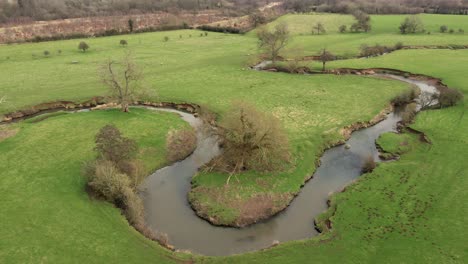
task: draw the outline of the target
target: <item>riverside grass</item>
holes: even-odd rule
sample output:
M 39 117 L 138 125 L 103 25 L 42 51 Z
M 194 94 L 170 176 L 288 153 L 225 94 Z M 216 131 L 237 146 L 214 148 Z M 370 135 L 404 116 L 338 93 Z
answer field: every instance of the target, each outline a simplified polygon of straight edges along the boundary
M 463 208 L 466 169 L 460 160 L 467 152 L 457 144 L 466 145 L 467 139 L 458 124 L 463 120 L 460 106 L 453 108 L 422 113 L 413 126 L 428 131 L 434 146 L 419 145 L 421 149 L 403 155 L 401 162 L 380 165 L 374 173 L 365 176 L 347 190 L 358 189 L 334 196 L 333 201 L 338 207 L 333 219 L 333 232 L 309 240 L 286 243 L 270 250 L 228 258 L 193 257 L 201 262 L 263 263 L 267 258 L 270 263 L 335 262 L 404 262 L 410 259 L 415 263 L 431 261 L 458 262 L 466 256 L 460 227 L 466 224 L 458 208 Z M 157 88 L 160 100 L 199 103 L 222 115 L 232 98 L 250 100 L 263 110 L 275 112 L 285 124 L 293 142 L 293 152 L 303 154 L 298 160 L 304 162 L 304 167 L 311 166 L 322 144 L 338 139 L 337 130 L 342 126 L 372 118 L 392 96 L 404 90 L 407 86 L 395 81 L 384 81 L 355 76 L 301 76 L 247 71 L 244 65 L 256 51 L 254 37 L 211 34 L 206 38 L 198 37 L 194 31 L 176 31 L 126 36 L 147 76 L 147 82 Z M 21 166 L 9 167 L 9 183 L 1 187 L 17 193 L 9 206 L 16 209 L 2 215 L 9 223 L 2 236 L 10 238 L 2 241 L 1 257 L 13 263 L 39 259 L 63 262 L 71 262 L 84 258 L 90 262 L 173 262 L 175 256 L 145 239 L 128 226 L 117 210 L 108 205 L 90 204 L 96 214 L 83 214 L 82 206 L 71 207 L 77 203 L 75 195 L 87 200 L 80 181 L 68 177 L 79 173 L 79 165 L 68 159 L 63 163 L 71 169 L 58 173 L 72 184 L 74 197 L 62 192 L 54 198 L 68 201 L 66 206 L 55 204 L 41 206 L 47 213 L 56 210 L 65 211 L 68 215 L 48 218 L 43 214 L 28 224 L 27 230 L 32 230 L 47 222 L 45 236 L 39 231 L 25 238 L 14 226 L 17 219 L 27 207 L 13 200 L 17 199 L 27 204 L 37 201 L 48 201 L 42 192 L 36 191 L 34 200 L 29 197 L 30 189 L 22 189 L 17 179 L 32 180 L 35 175 L 25 173 Z M 0 47 L 2 92 L 8 96 L 7 104 L 0 106 L 1 113 L 47 101 L 60 99 L 79 100 L 104 93 L 96 75 L 96 67 L 107 57 L 119 57 L 124 48 L 118 47 L 120 36 L 87 40 L 92 48 L 85 54 L 78 52 L 74 40 Z M 459 67 L 467 56 L 465 51 L 412 51 L 387 55 L 372 61 L 368 66 L 384 64 L 390 61 L 380 61 L 395 55 L 401 56 L 387 66 L 443 77 L 445 82 L 466 92 L 466 82 Z M 384 238 L 377 236 L 385 219 L 380 217 L 367 219 L 389 199 L 382 191 L 387 187 L 398 200 L 377 213 L 389 215 L 393 228 L 409 216 L 398 212 L 414 210 L 415 197 L 424 202 L 431 202 L 432 207 L 423 213 L 424 218 L 404 223 L 404 228 L 416 234 L 417 238 L 389 230 Z M 91 237 L 77 235 L 76 225 L 57 225 L 63 218 L 85 223 L 96 221 L 100 224 Z M 41 160 L 33 170 L 48 177 L 41 178 L 45 185 L 57 171 L 42 169 L 50 161 Z M 43 58 L 36 55 L 46 48 L 51 50 L 62 49 L 62 54 Z M 1 142 L 2 156 L 11 141 L 21 134 Z M 409 181 L 400 188 L 395 175 L 405 176 Z M 434 203 L 427 197 L 434 189 L 439 199 Z M 340 61 L 345 66 L 357 66 L 361 61 Z M 64 251 L 59 245 L 83 249 L 75 252 Z M 420 45 L 431 44 L 432 37 L 418 39 Z M 60 153 L 67 158 L 74 155 L 74 148 Z M 163 44 L 162 39 L 167 35 L 173 40 Z M 448 68 L 436 67 L 438 63 L 447 63 Z M 69 137 L 69 129 L 58 134 Z M 455 130 L 447 137 L 447 128 Z M 421 61 L 420 52 L 428 57 Z M 206 175 L 208 184 L 213 175 Z M 176 40 L 182 32 L 183 40 Z M 60 183 L 50 183 L 60 188 Z M 351 47 L 350 52 L 359 52 Z
M 165 138 L 170 129 L 190 129 L 189 125 L 175 114 L 158 112 L 142 109 L 132 109 L 128 115 L 115 109 L 52 116 L 40 122 L 22 122 L 9 125 L 18 130 L 17 134 L 0 142 L 0 190 L 2 197 L 0 220 L 0 259 L 2 263 L 74 263 L 79 262 L 94 263 L 115 262 L 138 263 L 155 261 L 159 263 L 167 263 L 170 252 L 144 237 L 130 226 L 119 210 L 109 203 L 89 198 L 85 190 L 86 179 L 81 175 L 83 163 L 94 159 L 96 154 L 93 150 L 95 136 L 101 127 L 111 123 L 117 126 L 125 136 L 135 140 L 139 147 L 138 159 L 143 161 L 148 173 L 166 164 Z

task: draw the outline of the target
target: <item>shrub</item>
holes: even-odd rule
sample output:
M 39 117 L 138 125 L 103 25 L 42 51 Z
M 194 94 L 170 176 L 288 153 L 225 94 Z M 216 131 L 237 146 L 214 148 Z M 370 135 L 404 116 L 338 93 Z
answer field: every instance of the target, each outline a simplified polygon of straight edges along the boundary
M 223 140 L 223 154 L 212 162 L 215 168 L 225 172 L 238 173 L 247 170 L 253 170 L 261 172 L 279 170 L 283 169 L 290 160 L 289 142 L 286 133 L 282 127 L 279 119 L 270 114 L 264 113 L 259 111 L 252 105 L 241 102 L 232 105 L 231 109 L 221 123 L 221 131 L 220 135 Z
M 415 103 L 409 103 L 411 104 L 407 104 L 404 110 L 401 114 L 402 119 L 401 122 L 405 125 L 410 124 L 414 119 L 416 115 L 417 111 L 417 104 Z
M 47 50 L 46 50 L 43 52 L 44 56 L 48 57 L 50 54 L 51 53 Z
M 416 97 L 418 91 L 417 89 L 413 87 L 411 90 L 407 91 L 406 91 L 395 97 L 391 100 L 391 103 L 395 106 L 400 106 L 413 102 Z
M 404 46 L 402 42 L 397 42 L 394 47 L 395 50 L 399 50 L 403 48 Z
M 443 26 L 440 26 L 440 32 L 442 33 L 446 33 L 448 29 L 449 28 L 445 25 L 441 25 Z
M 203 26 L 199 26 L 198 29 L 205 31 L 219 32 L 223 33 L 240 34 L 241 32 L 241 30 L 237 28 L 231 27 L 223 27 L 217 26 L 201 25 Z
M 373 156 L 369 155 L 364 160 L 363 164 L 362 169 L 361 168 L 362 173 L 369 173 L 373 171 L 376 167 L 377 165 L 375 161 L 374 160 Z
M 167 36 L 165 36 L 163 40 L 165 41 L 163 42 L 168 42 L 169 41 L 169 37 Z
M 424 32 L 424 27 L 422 22 L 418 16 L 414 15 L 411 16 L 407 17 L 406 17 L 404 21 L 401 24 L 399 28 L 401 34 L 415 33 L 420 32 Z
M 88 174 L 88 186 L 90 186 L 94 192 L 98 194 L 104 198 L 108 201 L 115 203 L 120 206 L 124 204 L 125 195 L 123 190 L 131 185 L 128 176 L 120 172 L 113 162 L 106 160 L 99 160 L 94 165 L 94 172 Z
M 454 89 L 448 88 L 440 90 L 439 101 L 441 107 L 448 107 L 456 105 L 457 103 L 463 99 L 463 94 L 459 91 Z
M 450 34 L 453 34 L 454 32 L 453 28 L 452 30 L 451 28 L 449 31 Z
M 207 36 L 208 36 L 208 32 L 204 32 L 204 35 Z
M 347 26 L 346 25 L 343 25 L 339 26 L 339 32 L 341 33 L 345 33 L 347 30 Z
M 89 46 L 86 42 L 82 41 L 81 41 L 78 46 L 78 49 L 82 50 L 84 52 L 89 49 Z
M 128 43 L 125 39 L 121 39 L 123 40 L 120 40 L 119 44 L 122 46 L 127 46 L 128 44 Z
M 135 156 L 137 151 L 137 147 L 136 142 L 128 138 L 123 137 L 120 132 L 115 126 L 111 125 L 105 125 L 99 132 L 96 136 L 96 140 L 95 141 L 96 145 L 95 149 L 98 153 L 100 159 L 108 160 L 118 164 L 123 161 L 130 160 Z
M 60 49 L 58 50 L 57 51 L 57 52 L 59 55 L 62 54 L 62 50 Z
M 459 30 L 458 28 L 458 33 L 464 34 L 464 30 L 460 28 Z
M 197 140 L 195 132 L 192 130 L 172 130 L 168 132 L 166 141 L 167 153 L 167 157 L 168 161 L 173 162 L 184 159 L 194 151 L 196 147 L 196 142 Z

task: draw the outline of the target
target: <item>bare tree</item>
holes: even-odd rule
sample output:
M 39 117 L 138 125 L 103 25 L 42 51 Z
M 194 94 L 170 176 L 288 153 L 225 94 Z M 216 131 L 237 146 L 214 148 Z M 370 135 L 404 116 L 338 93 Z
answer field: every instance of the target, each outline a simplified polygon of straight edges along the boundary
M 427 92 L 425 91 L 421 93 L 421 94 L 419 97 L 419 101 L 420 107 L 422 110 L 426 109 L 438 103 L 438 94 Z
M 230 176 L 237 173 L 248 170 L 254 170 L 259 172 L 281 170 L 290 160 L 290 153 L 287 135 L 282 126 L 280 120 L 270 114 L 258 111 L 254 106 L 243 102 L 233 104 L 232 108 L 220 123 L 221 127 L 221 131 L 220 135 L 223 139 L 223 154 L 214 160 L 211 168 L 225 172 L 230 173 Z M 227 183 L 229 183 L 229 176 Z
M 109 59 L 102 68 L 101 78 L 103 82 L 110 90 L 112 95 L 121 106 L 121 110 L 124 112 L 129 112 L 129 105 L 132 103 L 141 87 L 140 82 L 143 77 L 141 72 L 133 61 L 131 54 L 127 52 L 121 62 L 117 62 Z
M 280 52 L 287 44 L 290 38 L 290 36 L 287 24 L 283 23 L 279 23 L 281 24 L 276 25 L 274 30 L 270 31 L 265 27 L 261 28 L 257 33 L 259 40 L 259 48 L 267 52 L 271 58 L 273 62 L 276 62 Z
M 321 22 L 317 22 L 313 27 L 313 28 L 312 32 L 317 34 L 318 35 L 322 34 L 320 33 L 325 33 L 326 31 L 322 23 Z
M 0 104 L 7 102 L 6 101 L 6 96 L 1 96 L 0 99 Z
M 325 49 L 323 49 L 319 56 L 319 58 L 322 63 L 322 71 L 325 71 L 325 67 L 327 62 L 335 59 L 335 55 L 334 55 L 330 52 Z

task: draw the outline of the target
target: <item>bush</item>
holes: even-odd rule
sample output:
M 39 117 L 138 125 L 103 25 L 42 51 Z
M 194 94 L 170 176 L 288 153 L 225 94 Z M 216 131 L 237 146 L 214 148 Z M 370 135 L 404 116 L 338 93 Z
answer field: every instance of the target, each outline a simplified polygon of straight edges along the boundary
M 457 103 L 463 99 L 463 94 L 459 91 L 454 89 L 448 88 L 447 88 L 440 90 L 439 101 L 441 107 L 448 107 L 456 105 Z
M 96 145 L 95 149 L 98 153 L 100 159 L 108 160 L 118 164 L 124 161 L 132 160 L 135 156 L 137 151 L 137 147 L 136 142 L 128 138 L 123 137 L 120 132 L 115 126 L 111 125 L 107 125 L 102 128 L 96 136 L 96 140 L 95 141 Z
M 404 21 L 401 24 L 399 28 L 401 34 L 414 33 L 420 32 L 424 32 L 424 27 L 422 22 L 418 16 L 414 15 L 411 15 L 413 16 L 406 17 Z
M 89 49 L 89 45 L 85 42 L 83 41 L 79 43 L 78 48 L 79 49 L 83 51 L 84 52 L 86 52 L 87 49 Z
M 365 57 L 372 57 L 377 56 L 390 52 L 394 50 L 394 48 L 389 48 L 391 47 L 384 46 L 377 44 L 374 46 L 370 46 L 363 44 L 365 45 L 361 45 L 361 51 L 360 56 Z
M 125 39 L 121 39 L 123 40 L 120 40 L 119 44 L 122 46 L 127 46 L 128 44 L 128 43 Z
M 376 167 L 377 165 L 375 161 L 374 160 L 373 156 L 369 155 L 364 160 L 363 164 L 362 169 L 361 168 L 362 173 L 369 173 L 373 171 Z
M 446 33 L 448 29 L 449 28 L 445 25 L 441 25 L 443 26 L 440 26 L 440 32 L 442 33 Z
M 238 34 L 242 33 L 240 29 L 232 27 L 221 27 L 217 26 L 201 25 L 203 26 L 199 26 L 198 29 L 205 31 L 219 32 L 224 33 Z
M 47 50 L 46 49 L 43 53 L 45 57 L 48 57 L 50 54 L 51 53 Z
M 395 50 L 399 50 L 403 48 L 404 46 L 402 42 L 397 42 L 394 47 Z
M 459 30 L 458 28 L 458 33 L 463 34 L 464 34 L 464 30 L 460 28 Z
M 167 36 L 165 36 L 163 40 L 165 41 L 163 42 L 168 42 L 169 41 L 169 37 Z
M 167 157 L 168 161 L 173 162 L 181 160 L 185 158 L 189 155 L 195 150 L 197 141 L 196 135 L 193 130 L 172 130 L 168 132 L 166 141 L 167 153 Z
M 391 103 L 395 106 L 401 106 L 413 102 L 417 95 L 418 91 L 417 89 L 413 87 L 411 90 L 403 92 L 403 93 L 395 97 L 391 100 Z
M 453 34 L 454 32 L 453 28 L 452 30 L 451 28 L 449 31 L 450 34 Z
M 278 119 L 272 115 L 258 111 L 254 106 L 241 102 L 232 105 L 231 109 L 220 124 L 222 129 L 220 135 L 223 140 L 223 154 L 213 161 L 213 167 L 224 172 L 238 173 L 247 170 L 254 170 L 260 172 L 280 170 L 284 168 L 290 160 L 290 154 L 288 138 Z
M 401 121 L 404 125 L 408 125 L 409 124 L 413 121 L 416 115 L 417 111 L 417 104 L 415 103 L 409 103 L 411 104 L 407 104 L 404 110 L 401 114 L 402 119 Z
M 120 172 L 113 162 L 106 160 L 99 160 L 94 165 L 94 172 L 88 173 L 88 184 L 96 194 L 97 193 L 108 201 L 115 203 L 118 205 L 123 205 L 125 197 L 124 194 L 124 189 L 130 186 L 130 181 L 127 175 Z
M 339 26 L 339 32 L 341 33 L 345 33 L 347 30 L 347 26 L 346 25 L 343 25 Z

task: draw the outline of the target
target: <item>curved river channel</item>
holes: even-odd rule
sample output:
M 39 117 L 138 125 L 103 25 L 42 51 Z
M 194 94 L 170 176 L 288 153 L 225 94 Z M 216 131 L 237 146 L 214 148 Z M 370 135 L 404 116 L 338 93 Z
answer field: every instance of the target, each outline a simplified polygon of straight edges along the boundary
M 361 169 L 365 158 L 371 155 L 379 162 L 375 141 L 382 133 L 396 131 L 396 125 L 401 119 L 397 111 L 388 114 L 387 118 L 374 126 L 354 132 L 346 143 L 352 147 L 348 150 L 342 145 L 326 150 L 321 159 L 321 165 L 317 169 L 313 177 L 303 188 L 287 209 L 269 220 L 244 228 L 233 228 L 213 226 L 196 215 L 189 205 L 187 196 L 191 186 L 191 179 L 197 172 L 199 168 L 220 153 L 216 137 L 210 135 L 201 129 L 201 121 L 190 114 L 173 111 L 180 114 L 183 119 L 197 129 L 198 137 L 198 146 L 193 154 L 184 160 L 159 170 L 147 178 L 140 187 L 145 209 L 145 220 L 148 226 L 155 231 L 168 234 L 169 243 L 179 250 L 189 250 L 195 253 L 214 256 L 235 254 L 262 249 L 271 246 L 274 241 L 282 242 L 309 238 L 318 234 L 314 227 L 314 219 L 320 214 L 327 210 L 327 200 L 330 194 L 341 190 L 348 184 L 361 175 Z M 391 75 L 378 75 L 414 84 L 424 91 L 431 93 L 438 93 L 437 89 L 422 82 Z

